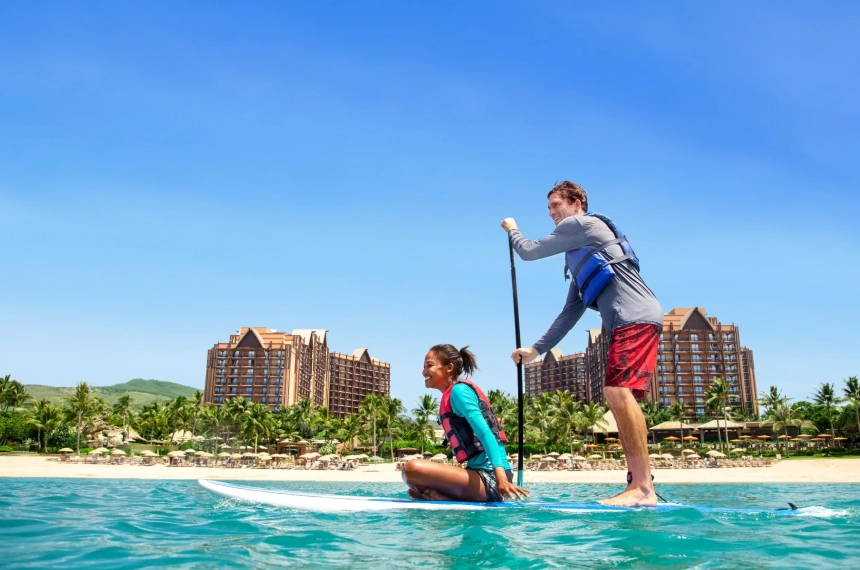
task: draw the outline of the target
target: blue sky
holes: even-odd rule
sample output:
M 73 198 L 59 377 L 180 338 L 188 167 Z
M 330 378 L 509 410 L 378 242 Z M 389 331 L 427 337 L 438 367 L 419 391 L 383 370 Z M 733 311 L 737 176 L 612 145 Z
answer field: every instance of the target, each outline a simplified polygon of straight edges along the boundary
M 82 379 L 101 386 L 143 376 L 203 387 L 206 350 L 242 326 L 329 329 L 331 348 L 347 353 L 360 346 L 392 365 L 392 393 L 411 407 L 424 390 L 419 368 L 428 346 L 441 342 L 472 346 L 479 359 L 481 385 L 516 392 L 516 372 L 507 357 L 514 345 L 507 242 L 498 222 L 514 215 L 526 236 L 536 239 L 552 231 L 544 197 L 555 181 L 573 179 L 589 190 L 591 209 L 611 215 L 629 236 L 642 261 L 643 275 L 665 308 L 700 306 L 722 321 L 739 324 L 742 344 L 754 349 L 759 391 L 775 384 L 796 399 L 808 398 L 817 385 L 860 374 L 857 291 L 860 239 L 857 224 L 860 41 L 856 38 L 857 3 L 628 3 L 615 9 L 575 3 L 303 3 L 153 2 L 5 5 L 0 20 L 0 215 L 4 235 L 0 266 L 0 370 L 28 384 L 71 385 Z M 561 258 L 518 265 L 523 341 L 530 345 L 545 331 L 565 301 Z M 600 326 L 593 311 L 558 346 L 565 354 L 585 349 L 587 328 Z

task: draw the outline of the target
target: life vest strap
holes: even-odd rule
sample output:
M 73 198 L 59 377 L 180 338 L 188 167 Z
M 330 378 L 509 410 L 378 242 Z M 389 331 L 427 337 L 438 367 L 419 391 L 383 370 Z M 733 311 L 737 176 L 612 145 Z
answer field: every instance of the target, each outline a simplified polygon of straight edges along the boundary
M 596 277 L 604 267 L 621 262 L 634 257 L 634 254 L 630 253 L 622 256 L 611 260 L 606 261 L 599 266 L 590 274 L 581 287 L 581 291 L 585 291 L 590 283 L 591 283 L 592 279 Z
M 589 250 L 587 255 L 583 256 L 577 265 L 573 272 L 574 278 L 578 274 L 584 263 L 590 259 L 592 255 L 598 252 L 601 252 L 611 245 L 619 244 L 628 240 L 623 236 L 611 240 L 603 243 Z

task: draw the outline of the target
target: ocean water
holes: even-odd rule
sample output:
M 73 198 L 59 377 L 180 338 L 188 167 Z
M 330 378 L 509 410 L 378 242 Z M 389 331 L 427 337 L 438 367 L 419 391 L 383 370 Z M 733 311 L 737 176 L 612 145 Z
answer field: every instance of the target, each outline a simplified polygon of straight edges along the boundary
M 42 479 L 0 479 L 0 568 L 236 568 L 333 567 L 386 569 L 411 567 L 442 568 L 477 566 L 493 568 L 860 568 L 860 485 L 660 485 L 657 490 L 671 502 L 728 508 L 783 507 L 790 501 L 802 507 L 818 506 L 815 516 L 709 514 L 690 509 L 659 513 L 636 511 L 620 513 L 558 513 L 539 509 L 463 512 L 394 511 L 378 513 L 318 514 L 231 502 L 206 491 L 191 481 Z M 312 492 L 406 497 L 401 484 L 360 484 L 244 482 L 248 485 Z M 529 484 L 536 499 L 588 503 L 617 491 L 621 485 Z

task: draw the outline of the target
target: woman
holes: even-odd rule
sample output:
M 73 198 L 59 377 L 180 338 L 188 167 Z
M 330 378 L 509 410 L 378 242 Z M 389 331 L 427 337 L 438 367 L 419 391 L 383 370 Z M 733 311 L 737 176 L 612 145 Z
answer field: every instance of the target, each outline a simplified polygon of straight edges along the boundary
M 426 387 L 436 389 L 443 393 L 439 417 L 457 459 L 460 463 L 466 462 L 466 469 L 450 465 L 442 465 L 423 460 L 411 460 L 403 466 L 402 477 L 409 487 L 409 495 L 414 499 L 484 502 L 496 502 L 526 498 L 530 492 L 513 484 L 513 478 L 503 445 L 506 440 L 487 399 L 479 387 L 469 380 L 460 378 L 461 374 L 472 375 L 477 368 L 474 354 L 466 348 L 458 350 L 450 344 L 433 346 L 425 357 L 423 372 Z

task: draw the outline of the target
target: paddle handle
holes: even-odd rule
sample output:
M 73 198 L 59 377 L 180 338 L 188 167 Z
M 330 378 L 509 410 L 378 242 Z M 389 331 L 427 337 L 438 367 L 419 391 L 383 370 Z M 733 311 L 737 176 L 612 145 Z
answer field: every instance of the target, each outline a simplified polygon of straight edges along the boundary
M 517 483 L 519 487 L 523 485 L 524 430 L 523 387 L 523 365 L 521 361 L 517 363 L 517 385 L 518 407 L 518 438 Z M 515 331 L 516 343 L 515 349 L 520 348 L 521 344 L 520 325 L 519 321 L 518 300 L 515 259 L 512 239 L 509 234 L 509 249 L 511 268 L 511 273 L 513 300 L 513 307 Z

